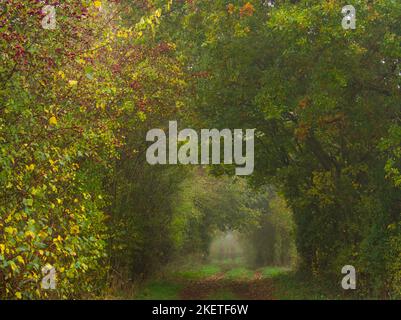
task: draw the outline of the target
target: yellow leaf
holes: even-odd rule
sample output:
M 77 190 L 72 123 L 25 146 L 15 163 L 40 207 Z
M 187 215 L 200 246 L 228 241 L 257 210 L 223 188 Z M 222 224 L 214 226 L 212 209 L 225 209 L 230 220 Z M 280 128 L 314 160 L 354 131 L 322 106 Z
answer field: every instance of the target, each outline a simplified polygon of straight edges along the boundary
M 52 116 L 49 120 L 49 124 L 52 125 L 56 125 L 57 124 L 57 120 L 55 116 Z
M 17 233 L 17 229 L 12 227 L 5 227 L 4 230 L 5 232 L 11 235 L 13 235 Z
M 16 257 L 17 261 L 21 263 L 21 264 L 25 264 L 25 262 L 23 258 L 22 259 L 22 255 L 21 257 L 20 255 Z
M 35 165 L 33 164 L 28 165 L 30 166 L 26 166 L 28 171 L 33 171 L 35 167 Z
M 17 299 L 22 299 L 22 295 L 21 292 L 16 292 L 15 295 Z
M 15 272 L 13 271 L 19 270 L 19 269 L 16 264 L 12 261 L 10 261 L 9 264 L 11 268 L 12 271 Z
M 71 227 L 71 233 L 76 234 L 80 233 L 79 232 L 79 227 L 76 225 L 75 225 Z
M 101 1 L 100 1 L 96 0 L 98 1 L 94 1 L 94 5 L 96 8 L 100 8 L 101 6 Z
M 31 237 L 32 239 L 35 238 L 35 233 L 33 233 L 33 232 L 29 230 L 30 231 L 26 231 L 25 233 L 25 237 Z
M 4 220 L 7 224 L 8 223 L 13 219 L 13 216 L 11 212 L 6 219 Z
M 71 86 L 76 86 L 78 82 L 77 80 L 69 80 L 68 84 Z

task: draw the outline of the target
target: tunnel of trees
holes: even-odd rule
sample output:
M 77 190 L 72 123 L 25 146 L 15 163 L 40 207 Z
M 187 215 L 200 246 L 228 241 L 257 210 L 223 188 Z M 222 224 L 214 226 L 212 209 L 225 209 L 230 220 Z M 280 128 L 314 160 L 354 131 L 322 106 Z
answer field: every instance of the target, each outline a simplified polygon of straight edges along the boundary
M 325 281 L 337 281 L 342 266 L 351 264 L 357 269 L 361 297 L 401 298 L 401 17 L 401 2 L 389 0 L 364 1 L 304 0 L 297 1 L 221 0 L 118 0 L 110 1 L 72 0 L 55 2 L 57 27 L 52 31 L 41 28 L 43 2 L 37 1 L 5 0 L 0 5 L 0 299 L 77 298 L 100 295 L 113 282 L 141 281 L 148 278 L 177 257 L 194 254 L 206 257 L 215 234 L 236 230 L 250 249 L 247 258 L 250 264 L 292 266 L 302 274 Z M 246 178 L 236 177 L 232 165 L 198 166 L 152 166 L 146 163 L 146 132 L 153 128 L 168 128 L 168 120 L 178 120 L 181 128 L 231 128 L 256 129 L 254 174 Z M 48 263 L 58 270 L 56 292 L 40 291 L 41 268 Z M 357 8 L 357 29 L 343 30 L 341 8 L 350 2 Z

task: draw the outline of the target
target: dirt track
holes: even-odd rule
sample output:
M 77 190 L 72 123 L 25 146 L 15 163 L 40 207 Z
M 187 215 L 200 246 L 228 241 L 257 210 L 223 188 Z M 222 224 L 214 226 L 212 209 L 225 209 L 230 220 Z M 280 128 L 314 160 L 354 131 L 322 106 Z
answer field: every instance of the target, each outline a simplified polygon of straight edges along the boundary
M 242 279 L 230 280 L 224 278 L 224 273 L 221 273 L 208 278 L 199 280 L 189 280 L 180 294 L 180 299 L 187 300 L 205 299 L 218 292 L 228 292 L 233 294 L 237 299 L 256 300 L 273 300 L 274 298 L 272 295 L 273 290 L 272 279 L 263 279 L 260 274 L 256 273 L 253 279 Z

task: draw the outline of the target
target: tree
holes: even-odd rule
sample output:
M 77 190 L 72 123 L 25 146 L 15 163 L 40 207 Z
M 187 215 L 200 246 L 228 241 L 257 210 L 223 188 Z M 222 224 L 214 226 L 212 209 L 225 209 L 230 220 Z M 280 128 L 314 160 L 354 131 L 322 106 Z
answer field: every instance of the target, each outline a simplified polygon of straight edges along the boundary
M 342 26 L 341 3 L 333 1 L 276 1 L 274 8 L 257 1 L 234 1 L 194 2 L 183 4 L 180 12 L 166 19 L 166 25 L 182 25 L 177 46 L 187 57 L 191 72 L 205 72 L 207 77 L 195 80 L 197 93 L 193 101 L 194 111 L 205 123 L 221 128 L 231 127 L 256 128 L 257 134 L 254 182 L 258 184 L 273 183 L 284 195 L 294 214 L 297 227 L 297 245 L 303 271 L 335 280 L 344 264 L 353 264 L 359 273 L 361 290 L 364 294 L 387 296 L 399 292 L 399 280 L 395 280 L 389 271 L 399 267 L 394 256 L 399 256 L 399 233 L 400 211 L 398 177 L 398 138 L 400 91 L 400 22 L 398 18 L 401 8 L 399 3 L 384 0 L 371 3 L 364 1 L 351 1 L 357 10 L 357 29 L 344 30 Z M 393 258 L 388 258 L 388 252 L 393 252 Z

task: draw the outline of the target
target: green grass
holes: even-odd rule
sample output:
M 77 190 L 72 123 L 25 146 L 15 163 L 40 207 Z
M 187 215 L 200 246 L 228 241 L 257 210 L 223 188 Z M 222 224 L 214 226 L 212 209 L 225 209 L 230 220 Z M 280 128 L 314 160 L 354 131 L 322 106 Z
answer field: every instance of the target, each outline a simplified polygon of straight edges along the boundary
M 141 300 L 175 300 L 179 299 L 179 294 L 182 288 L 181 284 L 164 281 L 152 281 L 145 286 L 136 297 L 136 299 Z
M 238 267 L 230 270 L 225 273 L 225 279 L 233 280 L 237 280 L 252 279 L 254 275 L 254 271 L 252 271 L 244 267 Z
M 272 267 L 268 266 L 270 267 L 266 267 L 260 270 L 261 273 L 263 278 L 271 278 L 284 274 L 288 272 L 288 269 L 279 267 Z
M 211 264 L 207 264 L 209 265 L 197 266 L 199 267 L 194 267 L 189 270 L 178 271 L 173 274 L 174 275 L 184 279 L 191 280 L 195 280 L 207 278 L 215 275 L 221 272 L 221 268 L 219 266 Z
M 180 292 L 193 280 L 200 280 L 209 278 L 218 274 L 224 273 L 224 280 L 229 281 L 246 281 L 254 278 L 255 273 L 260 273 L 264 279 L 272 279 L 274 290 L 274 298 L 281 300 L 310 300 L 339 299 L 350 298 L 336 291 L 324 289 L 319 281 L 313 281 L 301 277 L 287 268 L 277 267 L 265 267 L 260 269 L 254 270 L 238 266 L 228 269 L 223 265 L 214 263 L 203 265 L 194 265 L 182 267 L 182 270 L 170 273 L 165 277 L 159 280 L 150 281 L 135 295 L 135 299 L 144 300 L 169 300 L 167 299 L 175 300 L 180 299 Z M 207 299 L 216 300 L 235 300 L 240 298 L 228 288 L 223 286 L 219 289 L 208 296 Z
M 281 300 L 316 300 L 339 299 L 343 299 L 347 297 L 339 295 L 339 291 L 335 292 L 332 289 L 331 291 L 326 288 L 318 281 L 309 280 L 303 279 L 299 276 L 292 272 L 289 272 L 278 275 L 275 279 L 275 285 L 276 297 Z
M 276 288 L 276 295 L 278 299 L 283 300 L 323 300 L 328 298 L 321 293 L 317 293 L 311 286 L 310 283 L 303 282 L 296 278 L 295 274 L 288 274 L 286 275 L 282 275 L 276 278 L 277 283 Z
M 215 300 L 235 300 L 241 298 L 233 293 L 230 288 L 224 285 L 232 281 L 246 281 L 254 278 L 255 273 L 260 273 L 264 279 L 272 279 L 274 291 L 273 295 L 275 299 L 284 300 L 315 300 L 338 299 L 350 299 L 354 298 L 351 292 L 345 292 L 339 288 L 326 288 L 322 282 L 303 277 L 286 268 L 278 267 L 266 267 L 255 270 L 237 266 L 228 270 L 220 264 L 207 264 L 205 265 L 194 265 L 182 267 L 182 270 L 167 274 L 167 277 L 151 281 L 144 285 L 134 297 L 139 300 L 178 300 L 183 289 L 194 280 L 200 280 L 208 278 L 221 273 L 224 273 L 223 285 L 214 292 L 207 296 L 206 299 Z

